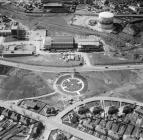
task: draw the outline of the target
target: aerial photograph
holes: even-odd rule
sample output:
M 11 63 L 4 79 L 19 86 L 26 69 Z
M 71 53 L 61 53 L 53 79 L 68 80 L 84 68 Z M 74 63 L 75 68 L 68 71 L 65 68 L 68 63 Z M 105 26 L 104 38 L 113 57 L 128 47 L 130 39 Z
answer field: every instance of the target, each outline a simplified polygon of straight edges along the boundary
M 143 0 L 0 0 L 0 140 L 143 140 Z

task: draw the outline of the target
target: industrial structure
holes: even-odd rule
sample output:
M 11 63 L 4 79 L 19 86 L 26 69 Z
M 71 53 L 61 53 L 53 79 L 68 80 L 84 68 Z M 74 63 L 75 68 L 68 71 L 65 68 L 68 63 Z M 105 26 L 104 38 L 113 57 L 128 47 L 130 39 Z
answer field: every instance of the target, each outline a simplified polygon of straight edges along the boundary
M 100 38 L 99 38 L 95 36 L 91 36 L 93 35 L 86 37 L 78 37 L 80 36 L 76 37 L 75 38 L 75 42 L 77 45 L 77 51 L 82 52 L 99 52 L 104 51 L 103 44 Z
M 19 23 L 18 22 L 14 22 L 12 25 L 11 30 L 11 35 L 16 38 L 20 40 L 24 40 L 28 38 L 28 34 L 26 30 L 24 28 L 20 27 Z
M 108 32 L 108 33 L 112 32 L 115 28 L 114 15 L 112 12 L 100 12 L 100 13 L 93 16 L 92 14 L 92 16 L 88 15 L 82 15 L 78 14 L 73 17 L 70 22 L 71 25 L 74 25 L 79 27 L 83 26 L 82 27 L 88 28 L 94 31 L 104 32 Z
M 36 48 L 33 44 L 31 44 L 27 41 L 20 41 L 8 42 L 4 42 L 4 38 L 2 37 L 0 37 L 0 56 L 5 57 L 12 57 L 27 56 L 31 56 L 35 54 Z
M 113 28 L 113 24 L 114 14 L 109 12 L 101 12 L 100 14 L 99 12 L 98 25 L 99 27 L 103 29 L 112 29 Z
M 24 40 L 28 38 L 28 31 L 21 25 L 17 22 L 16 21 L 12 21 L 12 20 L 5 16 L 0 15 L 0 22 L 1 20 L 0 27 L 0 36 L 6 36 L 4 37 L 8 36 L 12 36 L 13 38 L 17 38 L 19 40 Z

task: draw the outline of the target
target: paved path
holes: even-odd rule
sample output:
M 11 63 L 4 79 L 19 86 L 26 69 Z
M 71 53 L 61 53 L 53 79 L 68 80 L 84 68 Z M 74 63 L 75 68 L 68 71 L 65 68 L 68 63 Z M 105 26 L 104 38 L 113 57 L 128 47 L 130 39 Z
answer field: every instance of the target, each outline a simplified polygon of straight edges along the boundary
M 19 100 L 32 99 L 37 99 L 47 97 L 51 96 L 56 94 L 58 92 L 53 92 L 51 93 L 39 96 L 33 97 L 28 98 L 18 99 Z
M 56 94 L 57 92 L 55 90 L 55 92 L 48 94 L 34 97 L 26 98 L 19 99 L 15 100 L 9 100 L 4 102 L 9 103 L 16 103 L 16 104 L 21 101 L 24 100 L 32 99 L 31 100 L 42 98 L 51 96 Z M 0 100 L 0 101 L 4 101 L 2 100 Z

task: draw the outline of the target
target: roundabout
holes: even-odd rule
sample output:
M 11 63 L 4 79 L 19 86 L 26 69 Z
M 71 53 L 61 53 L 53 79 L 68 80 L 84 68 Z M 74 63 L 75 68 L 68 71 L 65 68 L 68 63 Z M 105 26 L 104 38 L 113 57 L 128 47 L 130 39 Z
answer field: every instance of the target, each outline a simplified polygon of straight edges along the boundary
M 84 84 L 82 80 L 77 78 L 70 78 L 65 80 L 64 80 L 61 85 L 63 90 L 66 92 L 77 92 L 81 91 L 84 87 Z
M 55 85 L 56 89 L 57 90 L 64 94 L 73 95 L 71 96 L 80 95 L 82 93 L 86 92 L 88 87 L 87 80 L 82 76 L 78 74 L 66 74 L 61 76 L 56 80 L 56 81 L 54 85 Z

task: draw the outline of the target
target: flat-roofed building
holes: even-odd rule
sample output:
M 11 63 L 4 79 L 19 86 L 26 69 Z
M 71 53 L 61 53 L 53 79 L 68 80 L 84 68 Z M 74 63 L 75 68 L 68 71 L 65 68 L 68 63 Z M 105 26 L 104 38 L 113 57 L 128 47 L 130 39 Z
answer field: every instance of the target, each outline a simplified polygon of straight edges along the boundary
M 94 51 L 96 50 L 99 51 L 97 50 L 101 51 L 102 50 L 103 52 L 103 45 L 100 40 L 100 38 L 94 36 L 90 36 L 85 38 L 77 37 L 75 39 L 75 43 L 76 43 L 78 47 L 78 51 Z

